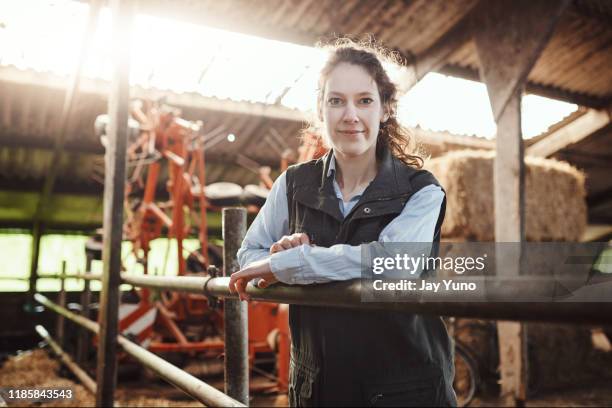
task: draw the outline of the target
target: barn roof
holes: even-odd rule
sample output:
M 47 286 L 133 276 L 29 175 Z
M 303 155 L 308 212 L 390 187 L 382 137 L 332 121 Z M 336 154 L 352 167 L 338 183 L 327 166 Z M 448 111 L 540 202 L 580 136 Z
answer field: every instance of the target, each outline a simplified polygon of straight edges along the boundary
M 105 113 L 108 84 L 103 80 L 83 79 L 77 105 L 65 139 L 65 151 L 58 162 L 50 163 L 67 80 L 52 74 L 1 66 L 0 75 L 0 227 L 29 227 L 48 167 L 58 165 L 58 180 L 44 218 L 49 227 L 61 229 L 89 229 L 101 224 L 101 185 L 98 181 L 103 171 L 103 149 L 93 132 L 93 122 L 98 114 Z M 457 41 L 469 21 L 469 14 L 478 2 L 474 0 L 446 1 L 442 0 L 386 1 L 349 0 L 341 3 L 331 0 L 270 0 L 266 2 L 235 0 L 221 2 L 210 0 L 196 2 L 184 0 L 173 1 L 170 9 L 166 0 L 149 0 L 140 4 L 140 12 L 306 45 L 335 34 L 354 35 L 369 33 L 403 55 L 409 68 L 417 67 L 436 50 L 449 44 L 454 46 L 435 70 L 478 80 L 478 57 L 471 40 Z M 555 138 L 561 140 L 549 156 L 561 158 L 586 171 L 590 222 L 612 224 L 612 184 L 608 176 L 612 153 L 612 128 L 609 122 L 609 111 L 612 95 L 612 6 L 607 1 L 574 1 L 562 17 L 551 39 L 529 76 L 527 91 L 582 105 L 581 109 L 545 134 L 526 144 L 533 145 Z M 257 176 L 236 164 L 237 153 L 248 152 L 248 156 L 261 164 L 278 166 L 278 152 L 266 140 L 272 129 L 278 132 L 289 147 L 298 147 L 297 135 L 307 119 L 302 112 L 276 103 L 270 104 L 214 98 L 194 92 L 174 93 L 141 87 L 132 90 L 136 96 L 156 97 L 164 94 L 169 104 L 180 107 L 186 119 L 203 120 L 206 133 L 222 128 L 229 133 L 241 135 L 234 143 L 223 141 L 207 152 L 207 183 L 222 180 L 246 184 L 257 181 Z M 445 150 L 465 147 L 492 148 L 492 141 L 416 129 L 425 148 L 435 155 Z M 569 144 L 562 132 L 571 124 L 581 136 Z M 601 111 L 608 115 L 603 121 Z

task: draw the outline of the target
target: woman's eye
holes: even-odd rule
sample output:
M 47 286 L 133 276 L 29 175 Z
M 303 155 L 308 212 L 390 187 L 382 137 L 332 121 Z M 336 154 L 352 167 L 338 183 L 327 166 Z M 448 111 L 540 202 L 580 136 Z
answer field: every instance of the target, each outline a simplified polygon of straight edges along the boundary
M 339 105 L 343 102 L 342 101 L 340 98 L 336 97 L 333 97 L 328 99 L 328 104 L 333 106 L 338 105 Z
M 374 102 L 375 101 L 371 98 L 367 97 L 363 98 L 361 98 L 359 102 L 363 104 L 369 105 L 370 104 Z

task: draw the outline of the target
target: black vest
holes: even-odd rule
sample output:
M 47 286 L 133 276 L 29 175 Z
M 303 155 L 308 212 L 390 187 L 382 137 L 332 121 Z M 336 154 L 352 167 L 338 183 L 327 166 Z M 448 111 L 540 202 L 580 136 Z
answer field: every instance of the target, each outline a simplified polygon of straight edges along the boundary
M 452 384 L 454 373 L 452 344 L 443 322 L 439 317 L 381 310 L 367 310 L 291 305 L 289 316 L 292 342 L 289 395 L 291 406 L 390 406 L 456 405 Z M 331 177 L 326 177 L 331 157 L 331 152 L 320 159 L 290 167 L 286 173 L 290 233 L 306 232 L 316 245 L 327 247 L 337 244 L 357 245 L 377 241 L 381 232 L 389 222 L 399 215 L 411 196 L 425 186 L 438 183 L 429 172 L 408 167 L 384 149 L 377 176 L 364 192 L 360 200 L 345 218 L 341 213 Z M 444 201 L 436 227 L 434 240 L 439 242 L 441 225 L 446 211 Z

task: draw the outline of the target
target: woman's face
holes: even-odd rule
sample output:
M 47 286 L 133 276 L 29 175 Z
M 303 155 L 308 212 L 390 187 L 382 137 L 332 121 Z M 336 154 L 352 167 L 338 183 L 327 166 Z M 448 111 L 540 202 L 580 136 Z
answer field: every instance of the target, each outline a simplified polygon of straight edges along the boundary
M 384 116 L 384 111 L 377 84 L 365 69 L 359 66 L 346 63 L 339 63 L 331 72 L 324 85 L 324 92 L 320 107 L 320 115 L 323 122 L 327 140 L 334 150 L 348 157 L 356 157 L 368 153 L 374 153 L 380 124 Z

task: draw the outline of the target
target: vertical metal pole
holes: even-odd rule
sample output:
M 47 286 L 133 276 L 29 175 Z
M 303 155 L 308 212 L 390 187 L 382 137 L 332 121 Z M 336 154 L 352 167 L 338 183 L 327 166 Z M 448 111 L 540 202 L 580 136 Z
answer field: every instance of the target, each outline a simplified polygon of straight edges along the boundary
M 66 262 L 67 261 L 63 260 L 61 265 L 60 291 L 59 292 L 58 303 L 62 308 L 66 308 L 66 297 L 65 282 L 66 266 Z M 64 347 L 64 334 L 65 320 L 62 315 L 58 315 L 57 318 L 56 334 L 57 342 L 60 347 Z
M 249 382 L 248 339 L 248 303 L 235 299 L 225 299 L 224 304 L 225 357 L 225 393 L 248 406 Z M 224 208 L 222 214 L 222 225 L 224 245 L 223 256 L 223 276 L 228 276 L 239 270 L 236 254 L 246 233 L 246 208 Z
M 77 364 L 82 365 L 87 361 L 89 343 L 90 339 L 89 334 L 89 330 L 83 327 L 79 327 L 80 333 L 79 333 L 77 349 Z M 91 298 L 90 281 L 85 278 L 83 290 L 81 294 L 81 315 L 89 320 L 90 317 L 90 308 Z M 85 273 L 87 274 L 91 273 L 92 257 L 92 253 L 86 252 L 86 262 Z
M 117 375 L 117 361 L 116 357 L 117 345 L 119 296 L 124 191 L 125 187 L 127 128 L 129 109 L 129 73 L 130 29 L 134 5 L 132 0 L 111 0 L 111 6 L 113 21 L 112 47 L 113 51 L 113 68 L 108 105 L 109 114 L 108 139 L 105 157 L 104 214 L 103 223 L 104 232 L 103 249 L 103 272 L 99 319 L 100 329 L 97 359 L 97 376 L 96 407 L 109 407 L 113 406 Z

